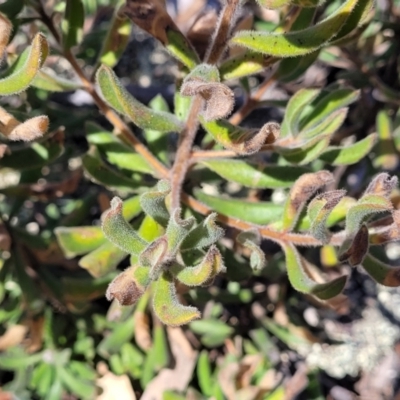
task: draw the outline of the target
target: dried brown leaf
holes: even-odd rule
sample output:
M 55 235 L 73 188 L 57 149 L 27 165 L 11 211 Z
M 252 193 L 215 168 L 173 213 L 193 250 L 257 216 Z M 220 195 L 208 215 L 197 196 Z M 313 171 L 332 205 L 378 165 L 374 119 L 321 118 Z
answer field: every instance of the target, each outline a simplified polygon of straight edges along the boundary
M 353 266 L 360 265 L 362 262 L 369 249 L 369 234 L 367 226 L 363 224 L 355 236 L 349 248 L 343 254 L 339 256 L 339 261 L 343 262 L 347 260 L 350 265 Z
M 16 325 L 12 325 L 8 328 L 4 334 L 0 336 L 0 351 L 3 351 L 15 346 L 21 343 L 24 339 L 28 329 L 25 325 L 21 325 L 17 324 Z
M 158 375 L 148 384 L 140 400 L 162 400 L 164 391 L 171 390 L 180 392 L 185 390 L 192 377 L 193 372 L 196 362 L 197 356 L 197 352 L 193 350 L 190 344 L 181 328 L 175 327 L 176 328 L 167 327 L 167 332 L 172 353 L 175 360 L 174 369 L 162 369 Z
M 205 103 L 203 114 L 206 121 L 211 121 L 227 117 L 232 112 L 234 104 L 234 92 L 227 86 L 218 82 L 205 82 L 201 80 L 193 78 L 185 81 L 181 88 L 182 95 L 187 96 L 192 96 L 199 95 L 204 99 Z

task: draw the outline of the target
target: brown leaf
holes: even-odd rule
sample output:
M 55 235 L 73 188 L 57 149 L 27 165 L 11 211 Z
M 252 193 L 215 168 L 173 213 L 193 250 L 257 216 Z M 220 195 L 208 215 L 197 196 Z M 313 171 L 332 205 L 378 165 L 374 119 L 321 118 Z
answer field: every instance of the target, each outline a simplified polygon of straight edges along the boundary
M 307 386 L 308 382 L 307 373 L 307 366 L 302 362 L 298 367 L 295 373 L 285 384 L 285 395 L 284 400 L 290 400 L 295 399 Z
M 398 178 L 395 176 L 391 176 L 387 173 L 380 173 L 374 178 L 366 189 L 365 194 L 369 193 L 382 196 L 388 199 L 392 191 L 398 184 Z
M 21 343 L 24 339 L 28 329 L 25 325 L 21 325 L 17 324 L 15 325 L 11 325 L 1 337 L 0 335 L 0 351 L 2 351 L 6 350 L 11 347 L 13 347 Z
M 162 369 L 158 375 L 148 384 L 140 400 L 163 400 L 163 393 L 167 390 L 172 390 L 180 392 L 184 391 L 192 378 L 193 371 L 196 363 L 197 356 L 197 352 L 192 349 L 189 342 L 185 336 L 181 328 L 177 327 L 173 328 L 167 326 L 167 332 L 172 353 L 175 360 L 174 369 Z
M 97 385 L 102 388 L 103 391 L 102 394 L 96 397 L 96 400 L 108 400 L 112 399 L 125 400 L 137 400 L 129 378 L 127 375 L 122 375 L 118 376 L 109 371 L 105 363 L 99 363 L 97 367 L 98 372 L 103 376 L 97 380 Z
M 196 19 L 188 31 L 186 36 L 196 50 L 199 55 L 201 59 L 203 59 L 209 45 L 210 39 L 215 29 L 216 24 L 218 19 L 218 16 L 215 9 L 209 9 L 203 11 Z
M 148 351 L 152 346 L 152 339 L 150 331 L 149 320 L 148 315 L 142 311 L 136 311 L 134 315 L 134 320 L 135 332 L 134 330 L 135 341 L 138 346 L 145 351 Z
M 218 82 L 207 82 L 197 79 L 187 79 L 180 89 L 183 96 L 192 96 L 199 95 L 205 100 L 205 106 L 203 114 L 206 121 L 211 121 L 227 117 L 232 112 L 234 104 L 234 92 L 227 86 Z
M 357 233 L 352 242 L 348 250 L 343 253 L 343 254 L 339 256 L 339 261 L 343 262 L 347 260 L 350 265 L 353 266 L 360 265 L 362 262 L 369 249 L 369 234 L 367 226 L 363 224 Z

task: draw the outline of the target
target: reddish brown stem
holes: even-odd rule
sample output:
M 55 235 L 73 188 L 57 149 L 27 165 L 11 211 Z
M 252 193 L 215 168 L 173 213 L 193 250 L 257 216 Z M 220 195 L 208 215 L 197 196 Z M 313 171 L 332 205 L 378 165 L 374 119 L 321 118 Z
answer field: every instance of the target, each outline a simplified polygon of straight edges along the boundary
M 196 96 L 193 100 L 185 127 L 182 133 L 182 137 L 173 166 L 171 174 L 171 207 L 172 209 L 180 207 L 180 200 L 183 184 L 189 165 L 190 155 L 199 124 L 198 119 L 198 115 L 201 110 L 202 104 L 203 102 L 200 96 Z

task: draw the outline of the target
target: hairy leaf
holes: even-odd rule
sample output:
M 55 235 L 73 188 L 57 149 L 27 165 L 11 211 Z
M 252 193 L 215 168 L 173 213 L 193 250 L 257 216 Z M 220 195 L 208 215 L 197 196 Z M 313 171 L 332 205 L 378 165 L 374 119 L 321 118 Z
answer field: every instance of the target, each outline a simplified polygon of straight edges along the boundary
M 310 278 L 305 269 L 304 262 L 293 244 L 289 243 L 281 243 L 281 245 L 285 254 L 287 271 L 290 282 L 295 289 L 300 292 L 314 295 L 322 300 L 326 300 L 334 297 L 341 293 L 346 284 L 347 278 L 345 275 L 326 283 L 317 283 Z
M 310 53 L 320 48 L 336 35 L 342 27 L 357 4 L 358 0 L 347 0 L 343 5 L 325 19 L 313 26 L 299 31 L 293 31 L 286 33 L 255 32 L 253 31 L 242 31 L 236 34 L 231 41 L 234 44 L 240 45 L 255 51 L 279 57 L 293 57 Z
M 375 258 L 375 257 L 370 254 L 367 254 L 362 263 L 363 267 L 372 278 L 377 282 L 383 285 L 391 287 L 396 287 L 400 286 L 400 267 L 392 267 Z
M 201 315 L 197 308 L 190 306 L 184 306 L 179 303 L 176 292 L 174 280 L 168 272 L 164 272 L 160 277 L 155 284 L 153 300 L 153 305 L 155 313 L 160 320 L 165 324 L 171 326 L 179 326 L 190 322 L 201 317 Z
M 131 119 L 137 126 L 143 129 L 154 129 L 161 132 L 181 131 L 182 125 L 172 114 L 160 111 L 155 111 L 145 106 L 134 98 L 128 93 L 112 70 L 103 64 L 98 70 L 96 74 L 96 79 L 102 94 L 105 99 L 117 112 L 125 115 Z
M 9 95 L 18 93 L 26 89 L 32 82 L 38 71 L 42 66 L 49 52 L 48 44 L 46 38 L 39 32 L 33 39 L 29 52 L 24 63 L 14 70 L 12 74 L 0 80 L 0 95 Z
M 156 190 L 146 192 L 141 196 L 140 200 L 142 208 L 145 213 L 149 215 L 158 223 L 165 228 L 167 226 L 170 218 L 170 215 L 165 202 L 167 196 L 171 190 L 169 181 L 163 180 L 158 182 Z

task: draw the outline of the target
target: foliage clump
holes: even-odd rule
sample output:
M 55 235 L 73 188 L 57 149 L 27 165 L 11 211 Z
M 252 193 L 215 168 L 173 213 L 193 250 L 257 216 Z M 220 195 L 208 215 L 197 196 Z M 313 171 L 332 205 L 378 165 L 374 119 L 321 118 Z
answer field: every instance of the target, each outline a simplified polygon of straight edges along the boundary
M 1 261 L 0 302 L 4 311 L 0 316 L 5 332 L 0 341 L 0 369 L 15 371 L 9 390 L 24 399 L 28 392 L 49 399 L 59 399 L 66 391 L 86 400 L 96 395 L 94 361 L 103 358 L 117 375 L 127 373 L 145 389 L 155 374 L 169 364 L 165 328 L 171 341 L 178 340 L 170 328 L 189 324 L 205 348 L 222 346 L 237 329 L 217 319 L 226 315 L 229 302 L 245 307 L 250 303 L 263 305 L 262 318 L 254 318 L 250 324 L 262 324 L 245 338 L 242 352 L 255 355 L 268 330 L 295 348 L 269 316 L 255 288 L 286 281 L 285 273 L 292 288 L 317 304 L 338 309 L 347 294 L 348 277 L 358 266 L 380 285 L 400 287 L 400 269 L 385 262 L 385 245 L 400 240 L 400 215 L 398 210 L 399 78 L 389 86 L 374 68 L 395 56 L 384 32 L 379 37 L 389 50 L 376 52 L 370 60 L 369 48 L 375 48 L 369 31 L 397 31 L 398 14 L 389 17 L 370 0 L 323 1 L 315 0 L 224 0 L 217 11 L 205 9 L 190 27 L 169 14 L 163 0 L 98 1 L 103 6 L 113 6 L 113 15 L 103 23 L 97 14 L 92 34 L 85 31 L 85 16 L 93 16 L 96 10 L 89 0 L 66 0 L 62 2 L 9 0 L 0 6 L 0 54 L 4 59 L 0 80 L 0 173 L 11 173 L 15 183 L 0 182 L 2 196 L 0 233 Z M 161 47 L 174 63 L 175 93 L 169 99 L 159 95 L 147 102 L 118 75 L 118 64 L 128 51 L 132 28 Z M 212 374 L 206 349 L 198 357 L 198 385 L 204 397 L 229 398 L 229 390 L 210 383 Z M 1 344 L 15 324 L 29 329 L 31 343 L 23 350 L 22 339 L 13 346 Z M 68 91 L 88 94 L 99 114 L 86 107 L 64 108 Z M 325 85 L 308 84 L 307 79 L 322 63 L 330 72 Z M 247 387 L 258 389 L 254 399 L 273 391 L 261 387 L 262 375 L 256 373 Z M 150 346 L 133 329 L 149 330 L 148 315 L 154 313 Z M 367 92 L 373 98 L 372 121 L 363 115 Z M 57 311 L 65 314 L 76 330 L 67 332 Z M 283 98 L 264 96 L 273 87 L 285 92 Z M 17 39 L 27 45 L 21 52 L 8 44 Z M 186 359 L 190 375 L 196 363 L 196 354 Z M 112 303 L 105 318 L 103 295 Z M 362 176 L 357 185 L 351 185 L 351 175 Z M 263 373 L 270 367 L 265 358 L 260 363 Z M 166 387 L 184 392 L 191 376 L 182 387 Z M 256 118 L 260 108 L 266 114 Z M 273 307 L 283 303 L 276 298 Z M 30 26 L 28 41 L 25 26 Z

